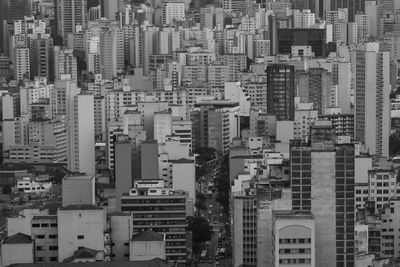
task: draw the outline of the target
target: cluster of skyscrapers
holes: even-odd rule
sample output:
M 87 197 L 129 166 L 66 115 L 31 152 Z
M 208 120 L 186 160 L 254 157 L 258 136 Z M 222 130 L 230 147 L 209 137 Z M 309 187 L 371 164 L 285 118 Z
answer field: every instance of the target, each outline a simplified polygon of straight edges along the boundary
M 1 145 L 0 187 L 36 186 L 28 192 L 43 191 L 38 172 L 24 166 L 61 166 L 67 170 L 61 184 L 63 201 L 56 210 L 37 208 L 22 209 L 17 217 L 8 217 L 7 236 L 1 246 L 3 265 L 24 263 L 67 262 L 129 262 L 139 265 L 151 262 L 160 266 L 189 266 L 197 256 L 193 253 L 192 234 L 187 227 L 187 218 L 197 215 L 195 207 L 200 187 L 196 175 L 199 153 L 206 148 L 211 148 L 219 159 L 225 157 L 229 163 L 229 216 L 231 244 L 229 266 L 383 266 L 400 256 L 399 234 L 400 192 L 398 152 L 390 148 L 389 139 L 400 132 L 400 96 L 396 95 L 398 87 L 400 48 L 400 0 L 218 0 L 208 4 L 198 0 L 167 0 L 145 1 L 110 0 L 0 0 L 0 51 Z

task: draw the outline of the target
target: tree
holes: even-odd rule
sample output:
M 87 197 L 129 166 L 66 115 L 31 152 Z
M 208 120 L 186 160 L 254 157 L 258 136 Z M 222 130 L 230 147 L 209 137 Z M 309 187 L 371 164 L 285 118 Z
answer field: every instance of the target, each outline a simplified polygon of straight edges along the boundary
M 193 241 L 193 250 L 196 254 L 197 253 L 199 252 L 201 243 L 211 240 L 212 236 L 212 230 L 208 222 L 205 218 L 199 217 L 193 217 L 189 219 L 188 229 L 192 231 Z
M 226 172 L 221 172 L 221 174 L 218 178 L 217 188 L 218 192 L 216 200 L 223 206 L 223 209 L 225 213 L 229 213 L 229 198 L 230 182 L 229 177 Z
M 205 168 L 201 166 L 195 166 L 195 173 L 196 179 L 198 179 L 203 176 L 205 175 Z
M 206 210 L 207 208 L 205 204 L 206 198 L 206 196 L 205 195 L 201 193 L 197 193 L 196 196 L 196 200 L 195 207 L 199 210 Z
M 197 162 L 200 164 L 202 164 L 216 158 L 216 150 L 213 148 L 206 147 L 203 147 L 199 148 L 192 152 L 199 155 L 197 157 Z

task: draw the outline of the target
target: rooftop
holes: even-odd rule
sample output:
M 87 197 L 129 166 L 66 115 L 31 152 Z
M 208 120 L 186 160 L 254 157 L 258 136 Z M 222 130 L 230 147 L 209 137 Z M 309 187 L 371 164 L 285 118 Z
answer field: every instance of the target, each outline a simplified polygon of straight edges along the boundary
M 4 240 L 2 244 L 21 244 L 32 243 L 33 241 L 31 238 L 31 236 L 21 233 L 18 233 L 13 235 L 9 237 L 8 237 Z
M 296 220 L 301 219 L 313 219 L 313 216 L 311 212 L 307 211 L 301 211 L 283 210 L 275 210 L 277 211 L 273 211 L 273 216 L 277 219 L 292 219 Z
M 134 236 L 133 235 L 132 241 L 162 241 L 164 240 L 164 236 L 163 235 L 150 230 L 145 230 L 147 231 L 143 231 Z
M 73 256 L 70 257 L 65 259 L 64 262 L 71 262 L 75 260 L 76 259 L 82 259 L 95 258 L 98 252 L 98 251 L 89 248 L 83 247 L 82 247 L 75 251 L 74 252 Z
M 52 219 L 56 219 L 57 221 L 57 215 L 35 215 L 37 216 L 33 216 L 32 220 L 37 220 Z
M 170 160 L 171 163 L 194 163 L 194 160 L 187 159 L 185 158 L 180 158 L 182 159 L 174 160 Z
M 89 175 L 76 175 L 72 174 L 67 176 L 62 180 L 92 180 L 96 177 L 95 176 Z
M 70 205 L 63 207 L 60 208 L 60 210 L 102 210 L 102 208 L 94 205 L 86 204 L 82 204 L 80 205 Z

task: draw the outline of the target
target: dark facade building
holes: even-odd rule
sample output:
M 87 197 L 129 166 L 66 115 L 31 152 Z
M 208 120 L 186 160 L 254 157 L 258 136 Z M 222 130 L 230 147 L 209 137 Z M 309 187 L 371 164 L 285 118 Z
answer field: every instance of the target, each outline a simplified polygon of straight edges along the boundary
M 294 120 L 294 99 L 295 83 L 294 79 L 295 75 L 295 71 L 294 66 L 287 65 L 283 64 L 274 64 L 267 67 L 266 73 L 267 75 L 267 111 L 268 113 L 276 115 L 277 120 Z
M 312 51 L 314 52 L 316 57 L 326 56 L 326 29 L 319 29 L 297 28 L 281 28 L 277 30 L 277 34 L 275 44 L 277 47 L 277 52 L 280 54 L 291 54 L 292 46 L 303 46 L 307 45 L 312 47 Z M 270 40 L 274 40 L 273 36 Z
M 335 134 L 334 129 L 330 123 L 325 121 L 318 121 L 311 128 L 311 145 L 305 144 L 297 144 L 292 146 L 290 155 L 291 167 L 291 181 L 293 210 L 311 211 L 315 219 L 316 251 L 316 266 L 332 266 L 331 262 L 336 262 L 336 266 L 354 266 L 354 144 L 335 144 L 334 139 Z
M 0 32 L 0 51 L 4 51 L 4 44 L 3 40 L 4 36 L 4 30 L 8 22 L 15 20 L 23 20 L 25 16 L 32 16 L 32 0 L 0 0 L 0 23 L 1 27 Z
M 31 39 L 29 43 L 30 61 L 30 70 L 31 79 L 33 80 L 35 76 L 46 77 L 50 81 L 54 81 L 54 55 L 53 38 L 42 38 L 40 37 L 35 39 Z
M 367 0 L 330 0 L 330 10 L 336 10 L 339 8 L 348 8 L 348 18 L 350 22 L 354 22 L 354 18 L 356 14 L 363 14 L 365 9 L 365 1 Z

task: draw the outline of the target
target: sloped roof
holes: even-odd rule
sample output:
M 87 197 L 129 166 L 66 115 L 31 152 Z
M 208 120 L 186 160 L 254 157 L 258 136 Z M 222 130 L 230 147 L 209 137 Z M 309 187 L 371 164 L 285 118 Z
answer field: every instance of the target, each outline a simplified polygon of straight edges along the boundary
M 32 241 L 31 236 L 22 233 L 18 233 L 13 235 L 9 237 L 8 237 L 4 240 L 3 244 L 21 244 L 32 243 Z
M 75 251 L 74 250 L 74 255 L 70 257 L 65 259 L 64 262 L 71 262 L 76 259 L 82 259 L 95 258 L 98 251 L 89 248 L 83 247 L 82 247 Z
M 60 210 L 102 210 L 102 208 L 94 205 L 88 204 L 81 204 L 79 205 L 70 205 L 63 207 L 60 208 Z
M 150 230 L 146 230 L 139 233 L 132 238 L 132 241 L 162 241 L 164 240 L 164 236 L 163 235 Z

